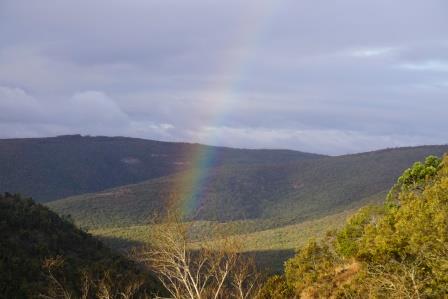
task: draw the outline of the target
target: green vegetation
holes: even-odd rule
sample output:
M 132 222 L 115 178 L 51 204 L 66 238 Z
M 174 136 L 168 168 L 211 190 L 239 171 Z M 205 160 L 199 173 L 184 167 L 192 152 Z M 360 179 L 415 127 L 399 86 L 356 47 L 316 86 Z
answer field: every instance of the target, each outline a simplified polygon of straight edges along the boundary
M 321 218 L 307 221 L 301 223 L 258 231 L 259 227 L 266 225 L 257 220 L 238 221 L 222 223 L 207 221 L 195 221 L 190 224 L 190 234 L 194 235 L 196 240 L 200 242 L 202 236 L 208 236 L 216 232 L 221 232 L 218 235 L 233 236 L 244 239 L 244 251 L 293 249 L 313 236 L 323 236 L 328 227 L 335 227 L 342 226 L 345 220 L 354 211 L 350 210 Z M 90 233 L 101 238 L 114 248 L 121 249 L 127 249 L 135 244 L 143 244 L 149 242 L 149 235 L 152 225 L 141 225 L 139 226 L 134 226 L 115 228 L 107 228 L 91 230 Z
M 364 154 L 302 161 L 284 164 L 219 165 L 210 170 L 205 193 L 209 199 L 195 215 L 178 225 L 187 227 L 184 241 L 178 244 L 182 248 L 190 248 L 183 253 L 191 260 L 190 269 L 196 272 L 195 263 L 201 251 L 205 262 L 220 252 L 227 256 L 253 256 L 260 267 L 269 273 L 278 273 L 266 281 L 257 298 L 440 298 L 448 296 L 448 157 L 441 160 L 432 155 L 402 172 L 409 158 L 437 151 L 444 147 L 421 147 L 381 151 Z M 179 173 L 141 183 L 56 201 L 49 206 L 67 216 L 61 218 L 47 208 L 17 195 L 7 194 L 0 196 L 0 231 L 2 238 L 0 245 L 0 293 L 9 298 L 35 297 L 45 295 L 56 298 L 69 298 L 64 293 L 76 298 L 88 293 L 87 298 L 99 298 L 104 289 L 118 295 L 118 290 L 130 290 L 131 298 L 145 298 L 149 293 L 164 292 L 153 274 L 108 248 L 95 238 L 76 227 L 72 221 L 94 229 L 90 231 L 116 250 L 144 244 L 155 250 L 151 233 L 167 231 L 162 224 L 146 224 L 150 213 L 159 212 L 170 205 L 162 199 L 176 197 L 178 181 L 183 174 Z M 165 275 L 165 266 L 156 259 L 146 265 Z M 398 168 L 402 173 L 394 185 L 390 177 Z M 165 254 L 172 248 L 162 243 L 158 254 Z M 207 284 L 210 288 L 221 292 L 221 284 Z M 219 251 L 226 244 L 234 244 L 231 251 Z M 220 267 L 231 260 L 217 258 Z M 282 272 L 278 265 L 287 258 Z M 290 251 L 298 246 L 296 253 L 293 257 Z
M 296 251 L 296 255 L 285 263 L 285 275 L 270 278 L 262 290 L 263 298 L 286 298 L 309 298 L 446 298 L 448 294 L 448 156 L 442 161 L 434 157 L 428 157 L 424 163 L 416 163 L 404 172 L 397 182 L 383 206 L 365 207 L 349 219 L 344 227 L 338 231 L 330 231 L 324 241 L 318 242 L 313 240 Z
M 431 154 L 440 154 L 448 147 L 419 147 L 388 150 L 356 155 L 318 159 L 285 164 L 240 166 L 236 165 L 219 167 L 211 171 L 204 194 L 209 202 L 204 203 L 193 221 L 196 236 L 209 235 L 212 230 L 244 240 L 244 251 L 256 252 L 263 267 L 275 272 L 281 271 L 283 262 L 291 256 L 291 251 L 303 244 L 311 237 L 321 238 L 329 228 L 341 228 L 347 216 L 366 204 L 379 203 L 383 201 L 396 178 L 410 164 Z M 50 208 L 63 215 L 71 214 L 78 225 L 88 229 L 94 234 L 99 236 L 109 245 L 117 249 L 127 249 L 132 246 L 147 242 L 148 221 L 154 213 L 162 213 L 171 199 L 176 197 L 179 175 L 173 175 L 141 183 L 69 198 L 49 203 Z
M 164 142 L 132 138 L 116 137 L 83 137 L 78 135 L 50 138 L 10 139 L 0 140 L 0 191 L 19 192 L 27 196 L 32 196 L 37 202 L 44 202 L 78 194 L 100 191 L 106 189 L 169 175 L 189 168 L 195 154 L 201 152 L 205 158 L 211 154 L 216 158 L 210 166 L 241 164 L 248 165 L 253 164 L 276 163 L 323 157 L 318 155 L 285 150 L 253 150 L 212 147 L 195 144 Z
M 440 155 L 447 150 L 448 146 L 429 146 L 425 147 L 393 149 L 362 154 L 306 160 L 293 162 L 257 165 L 229 165 L 212 168 L 208 173 L 206 181 L 194 201 L 201 203 L 200 207 L 190 216 L 190 220 L 204 220 L 224 222 L 253 219 L 259 226 L 258 230 L 262 230 L 299 223 L 358 207 L 367 199 L 373 197 L 383 200 L 383 196 L 406 167 L 415 161 L 432 154 Z M 49 203 L 49 207 L 62 215 L 70 214 L 78 225 L 91 229 L 145 225 L 154 213 L 162 214 L 172 202 L 180 203 L 186 190 L 180 188 L 184 173 L 155 179 L 136 184 L 109 189 L 101 192 L 71 197 Z
M 94 282 L 100 281 L 102 283 L 91 283 L 89 294 L 96 292 L 98 288 L 107 286 L 111 292 L 128 288 L 130 283 L 134 284 L 136 299 L 144 293 L 148 294 L 158 292 L 161 288 L 159 284 L 151 274 L 138 268 L 136 264 L 113 252 L 99 241 L 76 227 L 66 219 L 62 219 L 47 208 L 34 202 L 30 199 L 22 199 L 16 195 L 6 194 L 0 196 L 0 298 L 37 298 L 41 295 L 49 295 L 53 294 L 54 298 L 67 298 L 56 295 L 62 292 L 62 288 L 57 286 L 56 280 L 63 285 L 64 292 L 71 294 L 71 298 L 80 298 L 80 293 L 84 286 L 85 279 Z
M 165 211 L 183 206 L 182 197 L 191 190 L 185 190 L 185 177 L 192 175 L 191 154 L 198 151 L 213 151 L 218 159 L 206 169 L 204 180 L 193 200 L 201 204 L 183 219 L 188 227 L 188 249 L 197 252 L 206 242 L 208 255 L 225 243 L 238 244 L 238 254 L 256 257 L 257 265 L 276 275 L 268 279 L 261 292 L 261 298 L 442 298 L 448 295 L 448 157 L 443 161 L 431 155 L 441 155 L 448 150 L 448 146 L 432 146 L 392 149 L 360 154 L 335 157 L 312 155 L 289 151 L 256 151 L 206 147 L 200 145 L 168 143 L 124 138 L 66 136 L 46 139 L 0 140 L 0 188 L 29 193 L 36 191 L 42 200 L 91 191 L 45 204 L 64 217 L 60 217 L 43 206 L 10 194 L 0 197 L 0 293 L 9 298 L 34 297 L 40 294 L 55 294 L 63 289 L 78 298 L 88 281 L 94 299 L 103 288 L 132 289 L 136 298 L 162 289 L 150 273 L 108 248 L 125 249 L 142 245 L 152 246 L 148 232 L 156 231 L 161 224 L 148 224 L 154 215 L 164 216 Z M 90 231 L 110 247 L 77 228 L 75 224 Z M 196 270 L 193 252 L 192 269 Z M 410 169 L 404 169 L 419 159 Z M 283 268 L 279 266 L 289 257 Z
M 346 218 L 355 211 L 351 210 L 317 219 L 306 221 L 302 223 L 258 231 L 264 225 L 251 220 L 245 221 L 221 223 L 216 222 L 198 221 L 189 224 L 190 228 L 189 232 L 193 235 L 194 243 L 190 245 L 194 247 L 204 239 L 204 236 L 213 236 L 215 232 L 222 237 L 216 237 L 212 242 L 220 243 L 222 238 L 241 243 L 240 250 L 244 252 L 249 252 L 254 253 L 261 268 L 265 269 L 268 273 L 278 272 L 282 272 L 282 266 L 285 260 L 292 256 L 295 248 L 306 243 L 307 240 L 312 237 L 320 238 L 324 236 L 326 231 L 331 227 L 337 228 L 342 226 Z M 95 236 L 102 240 L 105 244 L 117 250 L 128 250 L 133 247 L 150 243 L 150 233 L 152 230 L 152 225 L 143 225 L 118 228 L 110 228 L 100 229 L 89 231 Z

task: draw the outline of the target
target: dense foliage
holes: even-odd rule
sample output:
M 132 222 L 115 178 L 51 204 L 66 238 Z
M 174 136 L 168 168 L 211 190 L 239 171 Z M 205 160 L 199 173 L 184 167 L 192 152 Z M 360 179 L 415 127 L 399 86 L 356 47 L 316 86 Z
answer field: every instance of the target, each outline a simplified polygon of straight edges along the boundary
M 329 232 L 328 237 L 323 242 L 310 241 L 309 244 L 299 249 L 295 257 L 286 262 L 284 276 L 271 279 L 263 290 L 265 298 L 282 298 L 276 294 L 289 292 L 291 298 L 446 298 L 448 294 L 448 156 L 442 160 L 429 156 L 424 163 L 418 162 L 404 172 L 393 188 L 384 206 L 363 208 L 349 219 L 345 227 L 337 232 Z
M 61 218 L 44 206 L 35 203 L 30 199 L 23 199 L 16 195 L 6 194 L 0 196 L 0 298 L 36 298 L 42 294 L 49 294 L 54 283 L 53 278 L 60 282 L 68 292 L 72 293 L 72 298 L 78 298 L 82 289 L 83 277 L 88 276 L 91 281 L 105 280 L 113 281 L 113 287 L 118 289 L 127 287 L 128 283 L 141 282 L 138 286 L 141 292 L 157 292 L 160 286 L 152 276 L 141 270 L 132 262 L 106 248 L 101 242 L 75 227 L 69 220 Z M 50 270 L 53 276 L 49 277 Z
M 78 194 L 88 193 L 169 175 L 184 170 L 189 167 L 199 152 L 205 159 L 212 154 L 215 158 L 210 166 L 236 164 L 252 164 L 277 163 L 323 157 L 318 155 L 286 150 L 251 150 L 204 146 L 196 144 L 165 142 L 132 138 L 116 137 L 85 137 L 78 135 L 71 135 L 52 138 L 12 139 L 0 139 L 0 191 L 19 192 L 28 196 L 32 196 L 37 202 L 44 202 Z

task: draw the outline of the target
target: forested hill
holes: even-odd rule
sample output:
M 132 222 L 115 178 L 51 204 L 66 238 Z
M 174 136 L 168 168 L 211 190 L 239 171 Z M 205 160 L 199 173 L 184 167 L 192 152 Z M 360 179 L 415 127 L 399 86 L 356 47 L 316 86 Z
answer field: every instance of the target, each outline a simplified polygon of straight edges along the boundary
M 93 294 L 101 289 L 113 294 L 132 288 L 135 292 L 158 293 L 162 288 L 155 278 L 149 273 L 137 267 L 137 264 L 114 252 L 105 246 L 97 239 L 77 228 L 66 219 L 62 219 L 56 214 L 40 204 L 36 204 L 30 199 L 23 199 L 18 196 L 9 194 L 0 194 L 0 298 L 104 298 Z M 61 290 L 67 295 L 62 297 Z
M 57 137 L 47 138 L 8 139 L 0 140 L 0 192 L 19 192 L 24 195 L 31 196 L 37 201 L 43 202 L 78 194 L 98 191 L 127 184 L 135 183 L 172 174 L 188 168 L 192 163 L 196 153 L 201 152 L 203 157 L 209 157 L 207 153 L 212 151 L 215 159 L 212 165 L 281 163 L 323 157 L 319 155 L 286 150 L 252 150 L 205 146 L 197 144 L 167 142 L 121 137 L 84 137 L 77 134 Z
M 200 204 L 190 217 L 197 220 L 215 220 L 222 221 L 248 219 L 263 219 L 271 222 L 276 226 L 288 223 L 298 223 L 311 218 L 316 218 L 359 206 L 370 200 L 383 200 L 384 196 L 404 169 L 430 155 L 442 156 L 448 150 L 448 146 L 424 146 L 384 150 L 360 154 L 264 165 L 237 165 L 217 167 L 207 173 L 207 179 L 193 201 Z M 165 212 L 169 202 L 183 196 L 182 181 L 183 175 L 175 175 L 149 180 L 141 183 L 119 187 L 96 193 L 81 195 L 51 202 L 49 206 L 60 214 L 71 214 L 80 225 L 89 227 L 122 226 L 144 224 L 151 214 Z

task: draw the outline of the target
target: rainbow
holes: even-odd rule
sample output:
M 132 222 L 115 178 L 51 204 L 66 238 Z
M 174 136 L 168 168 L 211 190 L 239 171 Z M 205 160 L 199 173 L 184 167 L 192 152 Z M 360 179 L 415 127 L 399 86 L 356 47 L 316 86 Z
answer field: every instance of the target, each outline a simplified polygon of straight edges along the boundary
M 276 1 L 270 1 L 264 5 L 258 5 L 256 9 L 247 12 L 246 19 L 249 25 L 244 28 L 240 28 L 235 35 L 232 45 L 239 45 L 243 48 L 238 51 L 231 51 L 221 68 L 216 71 L 217 74 L 225 74 L 224 79 L 209 86 L 198 96 L 208 104 L 205 119 L 201 120 L 210 125 L 208 128 L 219 127 L 222 123 L 225 117 L 233 108 L 237 106 L 237 100 L 239 83 L 246 73 L 249 68 L 256 53 L 256 46 L 261 38 L 261 35 L 269 24 L 275 11 L 274 4 L 278 5 Z M 181 209 L 181 213 L 183 217 L 194 218 L 200 210 L 202 204 L 207 196 L 206 192 L 207 181 L 211 167 L 219 158 L 216 151 L 212 147 L 202 146 L 196 146 L 191 152 L 187 153 L 188 161 L 191 161 L 190 168 L 182 174 L 180 180 L 176 180 L 173 190 L 177 190 L 177 195 L 174 199 L 176 207 Z M 211 145 L 218 144 L 216 135 L 212 130 L 205 128 L 203 132 L 205 138 L 200 139 L 202 143 Z

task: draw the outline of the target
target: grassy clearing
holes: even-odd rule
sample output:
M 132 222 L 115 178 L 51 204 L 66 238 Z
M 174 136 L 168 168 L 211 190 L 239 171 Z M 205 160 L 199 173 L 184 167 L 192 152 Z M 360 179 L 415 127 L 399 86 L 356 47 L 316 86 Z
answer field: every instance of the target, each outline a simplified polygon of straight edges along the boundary
M 350 210 L 314 220 L 306 221 L 302 223 L 290 225 L 258 231 L 252 231 L 266 224 L 255 221 L 240 221 L 225 223 L 221 223 L 202 221 L 191 223 L 193 238 L 197 238 L 197 241 L 190 244 L 194 249 L 203 239 L 205 235 L 209 236 L 215 232 L 221 237 L 213 239 L 209 241 L 211 246 L 219 246 L 219 243 L 224 241 L 236 241 L 241 247 L 241 251 L 255 253 L 256 259 L 259 267 L 268 273 L 278 273 L 282 272 L 284 262 L 293 256 L 296 248 L 302 245 L 310 238 L 322 238 L 327 230 L 340 227 L 344 224 L 347 217 L 352 214 L 356 210 Z M 150 241 L 149 232 L 152 228 L 152 225 L 141 225 L 128 227 L 92 230 L 90 233 L 101 238 L 107 245 L 119 250 L 127 250 L 134 246 L 142 245 Z
M 344 224 L 345 220 L 353 211 L 352 210 L 324 217 L 316 220 L 312 220 L 297 224 L 289 225 L 282 227 L 253 232 L 245 233 L 244 231 L 250 230 L 253 226 L 257 225 L 256 221 L 240 221 L 232 223 L 221 223 L 200 221 L 191 223 L 193 237 L 199 242 L 203 241 L 203 236 L 210 236 L 213 231 L 220 237 L 211 241 L 214 242 L 221 242 L 224 231 L 224 237 L 240 241 L 243 251 L 254 251 L 283 250 L 294 249 L 302 244 L 311 237 L 320 238 L 329 229 L 339 227 Z M 119 228 L 101 229 L 89 231 L 94 235 L 104 239 L 115 247 L 124 248 L 133 244 L 144 244 L 149 242 L 149 232 L 153 226 L 149 225 L 142 225 Z
M 346 219 L 352 212 L 350 211 L 324 217 L 320 219 L 308 221 L 298 224 L 290 225 L 278 228 L 266 230 L 258 232 L 237 235 L 232 237 L 240 240 L 244 251 L 257 251 L 280 250 L 295 249 L 311 238 L 321 238 L 329 229 L 338 228 L 344 224 Z

